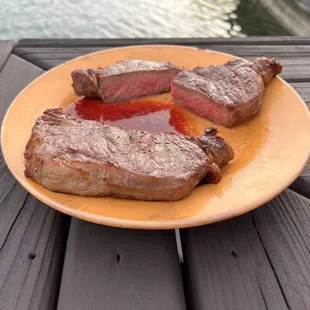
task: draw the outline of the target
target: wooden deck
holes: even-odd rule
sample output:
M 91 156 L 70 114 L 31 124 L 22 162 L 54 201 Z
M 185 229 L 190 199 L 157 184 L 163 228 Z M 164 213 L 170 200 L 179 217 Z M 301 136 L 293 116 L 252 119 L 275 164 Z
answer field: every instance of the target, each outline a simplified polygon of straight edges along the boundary
M 249 213 L 227 221 L 200 227 L 180 230 L 183 258 L 180 262 L 176 244 L 175 232 L 171 230 L 163 231 L 128 230 L 101 226 L 70 218 L 42 204 L 21 188 L 9 172 L 0 153 L 0 310 L 25 309 L 57 309 L 61 310 L 92 309 L 126 310 L 165 309 L 226 309 L 310 309 L 310 163 L 292 186 L 269 203 Z M 292 85 L 310 106 L 310 38 L 271 37 L 239 39 L 154 39 L 42 40 L 0 41 L 0 124 L 7 109 L 16 95 L 29 83 L 45 71 L 63 62 L 86 53 L 119 46 L 149 44 L 176 44 L 212 49 L 251 59 L 257 56 L 277 57 L 285 65 L 282 77 Z

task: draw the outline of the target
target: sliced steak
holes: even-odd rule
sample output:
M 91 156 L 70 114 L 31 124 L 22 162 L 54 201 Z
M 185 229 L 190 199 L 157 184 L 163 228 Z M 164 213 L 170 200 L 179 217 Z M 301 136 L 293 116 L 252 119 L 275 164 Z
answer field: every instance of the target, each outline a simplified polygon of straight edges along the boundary
M 281 64 L 275 59 L 258 58 L 253 62 L 242 60 L 231 61 L 223 65 L 195 68 L 194 70 L 181 72 L 172 80 L 172 94 L 174 103 L 175 103 L 191 111 L 195 114 L 227 127 L 231 127 L 239 124 L 251 118 L 260 111 L 264 89 L 264 85 L 268 83 L 271 79 L 281 72 L 282 68 Z
M 83 70 L 77 70 L 72 72 L 73 86 L 76 94 L 91 97 L 101 97 L 106 102 L 118 102 L 161 93 L 170 91 L 171 87 L 171 82 L 175 75 L 182 70 L 168 62 L 158 62 L 139 60 L 125 60 L 103 68 Z
M 216 130 L 209 130 L 206 136 L 196 138 L 169 133 L 157 133 L 153 134 L 142 131 L 125 129 L 94 121 L 84 120 L 65 114 L 59 109 L 51 109 L 46 111 L 36 122 L 32 130 L 32 134 L 27 144 L 24 156 L 26 165 L 25 175 L 49 189 L 53 191 L 88 196 L 112 196 L 144 200 L 164 200 L 173 201 L 186 197 L 203 178 L 208 182 L 219 182 L 220 178 L 219 166 L 226 164 L 235 156 L 231 147 L 220 137 L 216 136 Z
M 71 75 L 73 80 L 73 84 L 72 85 L 77 95 L 81 96 L 92 97 L 100 97 L 98 89 L 98 82 L 97 77 L 99 74 L 103 69 L 99 68 L 95 69 L 81 70 L 77 70 L 73 71 Z

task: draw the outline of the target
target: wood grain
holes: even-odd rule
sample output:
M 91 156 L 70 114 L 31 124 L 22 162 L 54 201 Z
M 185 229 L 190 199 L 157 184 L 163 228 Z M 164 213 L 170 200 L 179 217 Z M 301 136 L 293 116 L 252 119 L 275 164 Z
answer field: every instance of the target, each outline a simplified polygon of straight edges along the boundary
M 299 177 L 290 187 L 291 189 L 308 198 L 310 198 L 310 158 L 307 165 Z M 310 83 L 292 83 L 291 85 L 300 95 L 303 99 L 307 105 L 310 110 Z
M 8 57 L 9 57 L 15 43 L 12 41 L 0 41 L 0 72 Z
M 43 71 L 42 69 L 22 59 L 15 55 L 11 55 L 5 65 L 2 69 L 0 75 L 0 96 L 1 100 L 0 105 L 0 126 L 6 111 L 14 99 L 22 89 L 26 86 L 33 80 L 40 75 Z
M 55 309 L 57 303 L 65 244 L 69 222 L 69 218 L 55 211 L 40 203 L 20 187 L 7 168 L 0 152 L 0 279 L 0 310 L 22 309 Z M 0 73 L 0 121 L 2 121 L 5 112 L 14 98 L 25 86 L 42 73 L 41 69 L 12 54 Z
M 181 230 L 184 259 L 186 266 L 187 291 L 192 309 L 304 309 L 310 309 L 310 269 L 309 265 L 310 257 L 310 200 L 290 190 L 286 190 L 276 198 L 262 207 L 248 214 L 223 222 L 196 228 Z
M 292 191 L 287 190 L 269 203 L 264 207 L 258 209 L 252 213 L 255 224 L 261 240 L 263 241 L 265 251 L 280 284 L 281 290 L 290 309 L 310 309 L 310 267 L 309 263 L 310 259 L 310 200 Z
M 227 44 L 234 45 L 257 45 L 261 44 L 284 45 L 310 45 L 310 38 L 306 37 L 282 36 L 267 36 L 261 37 L 251 37 L 241 38 L 237 37 L 229 38 L 132 38 L 94 39 L 89 38 L 87 39 L 21 39 L 18 43 L 18 47 L 40 47 L 44 46 L 51 47 L 63 46 L 73 47 L 88 46 L 92 47 L 101 46 L 126 46 L 131 45 L 154 44 L 163 44 L 194 45 L 214 44 L 223 45 Z
M 268 258 L 264 251 L 264 247 L 260 240 L 250 214 L 246 214 L 240 217 L 210 225 L 189 229 L 181 230 L 184 260 L 186 267 L 186 286 L 190 309 L 201 310 L 205 309 L 212 310 L 228 309 L 233 310 L 261 309 L 284 310 L 287 306 Z
M 310 71 L 310 45 L 304 45 L 298 46 L 294 45 L 280 46 L 267 44 L 254 46 L 248 45 L 243 46 L 228 44 L 216 44 L 211 41 L 208 43 L 193 44 L 193 46 L 203 49 L 209 49 L 231 54 L 251 60 L 262 55 L 270 58 L 275 57 L 280 60 L 284 67 L 283 71 L 281 75 L 286 81 L 309 81 Z M 62 46 L 60 45 L 56 47 L 46 47 L 46 45 L 31 47 L 25 47 L 18 45 L 14 48 L 14 53 L 27 60 L 46 70 L 67 61 L 85 54 L 109 48 L 114 48 L 118 45 L 110 46 L 105 45 L 101 46 L 70 46 L 69 43 Z
M 6 216 L 10 221 L 11 225 L 8 232 L 3 231 L 3 227 L 8 227 L 8 225 L 1 225 L 1 244 L 0 259 L 1 263 L 0 270 L 0 309 L 55 309 L 57 302 L 57 298 L 59 287 L 59 282 L 62 268 L 61 261 L 63 254 L 67 223 L 67 219 L 48 207 L 40 203 L 33 197 L 27 194 L 16 184 L 13 189 L 1 205 L 1 210 L 4 203 L 6 204 Z M 27 197 L 24 201 L 20 198 Z
M 306 82 L 304 83 L 290 83 L 290 84 L 299 94 L 303 99 L 307 105 L 310 110 L 310 82 Z M 310 81 L 310 76 L 309 79 Z
M 176 246 L 174 231 L 126 230 L 97 225 L 78 220 L 72 219 L 69 235 L 58 307 L 59 310 L 100 309 L 118 310 L 120 309 L 133 310 L 185 309 L 185 305 L 181 275 Z
M 307 165 L 300 176 L 297 179 L 290 187 L 291 189 L 300 194 L 310 199 L 310 162 L 309 160 Z

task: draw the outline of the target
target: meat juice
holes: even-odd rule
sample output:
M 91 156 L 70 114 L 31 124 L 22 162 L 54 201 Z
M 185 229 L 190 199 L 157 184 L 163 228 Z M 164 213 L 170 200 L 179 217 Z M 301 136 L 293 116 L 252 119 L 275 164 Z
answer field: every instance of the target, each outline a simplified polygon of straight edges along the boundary
M 69 114 L 89 120 L 94 120 L 125 128 L 144 130 L 151 132 L 161 132 L 180 133 L 186 135 L 190 135 L 190 121 L 182 108 L 174 104 L 169 100 L 143 99 L 133 100 L 128 102 L 114 103 L 103 103 L 102 99 L 92 98 L 82 98 L 71 104 L 64 110 Z

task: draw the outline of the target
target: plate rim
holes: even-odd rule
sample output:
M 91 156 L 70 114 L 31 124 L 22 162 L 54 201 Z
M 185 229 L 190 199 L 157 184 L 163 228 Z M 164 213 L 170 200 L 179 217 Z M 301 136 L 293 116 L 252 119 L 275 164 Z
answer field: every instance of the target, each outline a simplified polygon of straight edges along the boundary
M 290 186 L 299 176 L 307 164 L 310 158 L 310 142 L 308 153 L 303 162 L 299 165 L 299 169 L 282 183 L 281 186 L 277 186 L 269 196 L 257 201 L 244 205 L 242 209 L 235 210 L 235 209 L 230 210 L 226 213 L 203 219 L 199 217 L 162 221 L 144 221 L 112 218 L 101 215 L 96 215 L 80 210 L 76 210 L 58 203 L 47 197 L 39 191 L 34 189 L 29 183 L 21 179 L 10 164 L 4 146 L 4 128 L 10 111 L 14 104 L 23 93 L 40 79 L 51 72 L 60 68 L 65 65 L 86 57 L 115 50 L 142 48 L 176 48 L 194 50 L 209 53 L 215 53 L 219 55 L 227 56 L 233 59 L 244 59 L 244 58 L 210 49 L 203 49 L 189 46 L 162 44 L 148 44 L 144 45 L 137 45 L 117 47 L 85 54 L 62 63 L 46 71 L 24 87 L 14 98 L 6 112 L 1 125 L 1 137 L 0 142 L 3 158 L 9 170 L 20 185 L 29 193 L 48 206 L 60 212 L 76 218 L 94 223 L 114 227 L 118 227 L 132 229 L 146 229 L 159 230 L 166 229 L 187 228 L 210 224 L 239 216 L 262 206 L 273 199 Z M 307 105 L 303 99 L 292 86 L 280 77 L 276 77 L 290 89 L 303 103 L 303 107 L 308 116 L 308 120 L 310 123 L 310 114 Z M 68 196 L 73 194 L 64 194 Z

